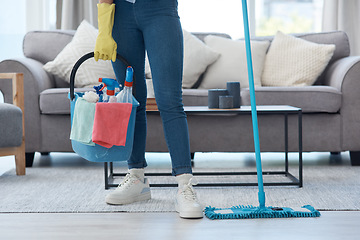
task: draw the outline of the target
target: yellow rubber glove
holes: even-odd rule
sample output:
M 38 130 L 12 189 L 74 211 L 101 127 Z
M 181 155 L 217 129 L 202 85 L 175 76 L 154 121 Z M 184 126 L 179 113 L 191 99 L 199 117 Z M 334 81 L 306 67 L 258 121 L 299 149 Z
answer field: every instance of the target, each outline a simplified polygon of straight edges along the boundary
M 116 61 L 117 45 L 112 36 L 112 31 L 114 23 L 115 4 L 100 3 L 102 4 L 97 4 L 98 10 L 98 26 L 99 30 L 95 46 L 94 53 L 94 57 L 97 62 L 99 59 Z

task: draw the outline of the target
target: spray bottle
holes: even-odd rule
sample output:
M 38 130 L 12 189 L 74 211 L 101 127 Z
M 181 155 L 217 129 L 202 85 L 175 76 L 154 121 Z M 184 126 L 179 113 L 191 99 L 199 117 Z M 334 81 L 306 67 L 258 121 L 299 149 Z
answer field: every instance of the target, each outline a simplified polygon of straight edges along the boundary
M 105 85 L 99 90 L 103 91 L 106 86 L 106 93 L 103 94 L 103 102 L 116 102 L 115 93 L 115 87 L 120 88 L 119 83 L 115 80 L 117 79 L 107 78 L 99 78 L 99 82 L 101 82 Z
M 133 68 L 130 66 L 128 66 L 126 72 L 126 77 L 123 90 L 116 96 L 117 100 L 117 102 L 122 103 L 131 103 L 132 105 L 133 99 L 132 91 L 133 81 Z

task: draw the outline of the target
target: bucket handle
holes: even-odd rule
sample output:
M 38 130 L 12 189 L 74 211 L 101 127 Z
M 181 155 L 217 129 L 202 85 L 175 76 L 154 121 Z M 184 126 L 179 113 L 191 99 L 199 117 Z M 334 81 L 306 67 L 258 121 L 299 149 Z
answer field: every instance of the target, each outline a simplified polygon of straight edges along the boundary
M 70 79 L 70 98 L 72 102 L 75 97 L 74 92 L 74 86 L 75 76 L 78 69 L 82 63 L 89 59 L 94 57 L 94 52 L 89 52 L 81 57 L 74 65 L 74 66 L 71 72 Z M 130 66 L 129 62 L 122 56 L 118 54 L 117 54 L 116 58 L 126 65 L 126 66 Z M 133 76 L 133 82 L 135 83 L 135 73 Z M 134 93 L 135 88 L 135 84 L 134 84 L 133 91 Z

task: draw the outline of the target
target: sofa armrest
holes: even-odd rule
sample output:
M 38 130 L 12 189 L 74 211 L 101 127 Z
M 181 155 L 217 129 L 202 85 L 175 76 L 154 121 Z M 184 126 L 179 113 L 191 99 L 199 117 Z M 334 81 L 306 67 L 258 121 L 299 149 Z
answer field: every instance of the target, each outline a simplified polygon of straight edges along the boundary
M 14 72 L 19 73 L 23 73 L 24 77 L 24 95 L 25 109 L 24 114 L 26 134 L 25 138 L 26 144 L 26 152 L 32 152 L 39 148 L 41 137 L 40 118 L 39 95 L 43 90 L 54 87 L 54 81 L 52 77 L 43 70 L 43 64 L 35 60 L 28 58 L 20 58 L 18 59 L 11 59 L 0 62 L 0 72 L 5 73 Z M 0 89 L 5 95 L 4 102 L 11 102 L 13 100 L 6 96 L 11 96 L 12 90 L 11 84 L 7 81 L 2 81 L 0 84 Z
M 358 65 L 360 61 L 360 56 L 352 56 L 350 57 L 346 57 L 339 60 L 330 65 L 325 76 L 325 85 L 331 86 L 336 88 L 340 91 L 342 91 L 342 86 L 347 74 L 351 73 L 355 71 L 359 70 L 360 65 Z
M 331 65 L 326 75 L 326 84 L 339 89 L 342 93 L 342 105 L 340 110 L 342 129 L 342 146 L 343 150 L 360 151 L 360 111 L 358 110 L 360 106 L 360 56 L 354 56 L 341 59 Z

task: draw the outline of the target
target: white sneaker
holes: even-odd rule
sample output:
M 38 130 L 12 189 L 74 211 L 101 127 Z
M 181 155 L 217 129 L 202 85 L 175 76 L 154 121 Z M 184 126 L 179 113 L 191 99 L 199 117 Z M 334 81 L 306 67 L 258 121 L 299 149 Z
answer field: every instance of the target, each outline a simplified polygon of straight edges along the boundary
M 192 181 L 192 174 L 183 174 L 176 177 L 176 178 L 179 184 L 179 187 L 175 203 L 175 208 L 181 218 L 202 218 L 203 216 L 203 212 L 201 207 L 199 203 L 195 192 L 192 186 L 193 185 L 194 185 Z
M 147 200 L 151 198 L 151 194 L 148 180 L 146 177 L 142 182 L 141 177 L 134 174 L 130 170 L 123 180 L 115 190 L 106 196 L 106 203 L 110 204 L 117 205 L 129 204 L 134 202 Z

